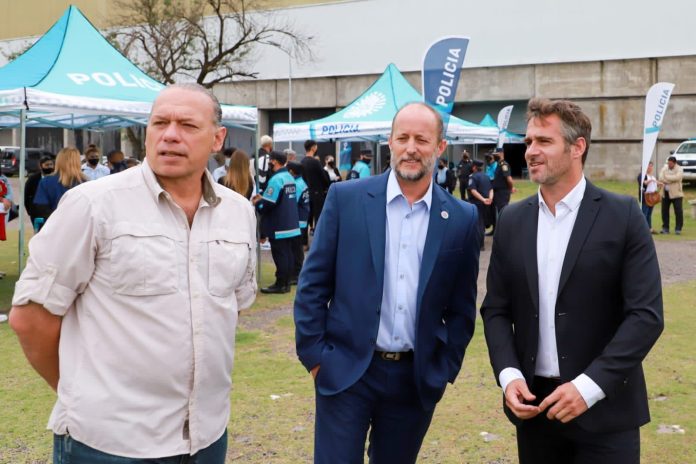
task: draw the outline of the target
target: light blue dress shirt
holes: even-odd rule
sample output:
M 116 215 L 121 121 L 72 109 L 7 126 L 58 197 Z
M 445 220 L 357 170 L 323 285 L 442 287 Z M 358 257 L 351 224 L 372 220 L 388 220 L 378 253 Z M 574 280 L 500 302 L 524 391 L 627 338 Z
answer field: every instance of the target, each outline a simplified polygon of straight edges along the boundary
M 377 350 L 399 352 L 413 350 L 415 346 L 415 330 L 417 295 L 420 270 L 424 246 L 429 224 L 429 216 L 432 199 L 432 180 L 425 195 L 411 206 L 402 193 L 393 169 L 389 175 L 386 194 L 386 241 L 383 291 L 380 320 L 377 342 Z

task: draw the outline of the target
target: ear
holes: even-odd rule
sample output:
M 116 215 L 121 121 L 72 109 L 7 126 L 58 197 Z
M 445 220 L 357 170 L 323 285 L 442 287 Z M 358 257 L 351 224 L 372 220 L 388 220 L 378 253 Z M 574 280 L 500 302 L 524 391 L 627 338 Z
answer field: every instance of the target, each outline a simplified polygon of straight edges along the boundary
M 217 152 L 221 150 L 226 136 L 227 130 L 224 126 L 219 126 L 216 130 L 214 137 L 213 152 Z
M 447 140 L 443 138 L 438 144 L 438 156 L 442 155 L 442 154 L 445 150 L 447 146 Z
M 579 137 L 571 146 L 571 154 L 572 158 L 577 159 L 581 159 L 584 152 L 587 146 L 587 143 L 584 137 Z

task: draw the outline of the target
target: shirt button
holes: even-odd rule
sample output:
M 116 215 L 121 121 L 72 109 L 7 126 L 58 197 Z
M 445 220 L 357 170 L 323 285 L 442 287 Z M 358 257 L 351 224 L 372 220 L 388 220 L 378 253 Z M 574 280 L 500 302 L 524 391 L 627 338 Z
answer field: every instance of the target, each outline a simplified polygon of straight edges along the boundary
M 403 310 L 403 305 L 398 305 L 398 309 L 400 310 Z
M 397 341 L 400 339 L 399 336 L 395 336 L 394 339 Z
M 405 245 L 404 243 L 402 246 L 403 249 L 406 249 L 407 247 L 406 243 Z
M 399 278 L 402 279 L 404 279 L 404 274 L 400 274 Z

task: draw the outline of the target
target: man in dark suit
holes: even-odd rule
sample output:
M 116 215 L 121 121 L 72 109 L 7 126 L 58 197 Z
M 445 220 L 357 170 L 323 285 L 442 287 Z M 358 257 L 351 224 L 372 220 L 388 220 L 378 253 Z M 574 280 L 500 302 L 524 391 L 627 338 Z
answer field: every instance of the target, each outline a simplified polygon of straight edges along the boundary
M 591 123 L 579 107 L 571 102 L 534 99 L 529 102 L 526 157 L 530 179 L 540 185 L 538 194 L 504 208 L 496 231 L 487 279 L 487 292 L 481 310 L 490 357 L 495 375 L 504 392 L 504 411 L 516 426 L 520 463 L 638 463 L 640 459 L 639 427 L 649 421 L 646 386 L 641 364 L 663 329 L 661 282 L 656 254 L 649 230 L 635 200 L 597 188 L 584 178 L 583 167 L 590 143 Z
M 295 302 L 296 345 L 299 358 L 314 377 L 316 390 L 315 463 L 363 463 L 366 436 L 370 430 L 368 455 L 371 463 L 414 463 L 436 406 L 448 382 L 455 380 L 474 329 L 479 240 L 476 209 L 432 185 L 434 163 L 445 148 L 440 114 L 422 102 L 403 106 L 394 119 L 389 140 L 392 170 L 382 175 L 332 185 L 309 253 L 300 276 Z

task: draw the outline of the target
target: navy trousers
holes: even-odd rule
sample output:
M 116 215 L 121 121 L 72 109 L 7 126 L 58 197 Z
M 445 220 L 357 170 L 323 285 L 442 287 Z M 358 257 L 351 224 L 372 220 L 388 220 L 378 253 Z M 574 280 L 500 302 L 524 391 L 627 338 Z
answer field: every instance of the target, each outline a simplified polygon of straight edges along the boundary
M 277 284 L 284 286 L 288 286 L 295 265 L 295 261 L 292 248 L 292 244 L 295 238 L 288 238 L 284 239 L 270 239 L 271 251 L 272 256 L 276 269 L 275 275 Z
M 416 390 L 412 361 L 387 361 L 375 355 L 366 373 L 358 382 L 346 390 L 335 395 L 327 396 L 316 393 L 315 448 L 314 462 L 324 464 L 364 463 L 365 443 L 369 433 L 368 457 L 371 464 L 415 463 L 424 437 L 430 424 L 434 410 L 423 410 Z

